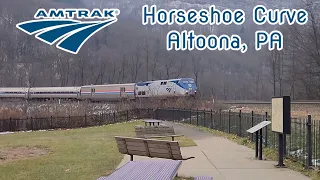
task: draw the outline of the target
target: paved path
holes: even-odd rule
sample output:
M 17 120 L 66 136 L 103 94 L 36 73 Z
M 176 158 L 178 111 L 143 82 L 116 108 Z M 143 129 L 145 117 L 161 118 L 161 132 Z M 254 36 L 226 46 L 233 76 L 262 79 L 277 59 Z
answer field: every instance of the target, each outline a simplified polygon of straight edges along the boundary
M 193 139 L 198 146 L 194 147 L 187 147 L 181 148 L 183 156 L 194 156 L 195 158 L 183 162 L 178 172 L 179 176 L 189 177 L 200 176 L 212 176 L 216 180 L 273 180 L 277 179 L 286 180 L 310 180 L 310 178 L 289 169 L 278 169 L 273 166 L 278 162 L 268 161 L 261 161 L 254 159 L 255 152 L 251 149 L 233 142 L 224 138 L 220 137 L 195 129 L 167 122 L 165 124 L 174 126 L 176 134 L 183 134 L 187 137 Z M 129 160 L 129 156 L 126 155 L 120 164 L 119 167 Z M 134 159 L 146 159 L 149 157 L 142 157 L 134 156 Z

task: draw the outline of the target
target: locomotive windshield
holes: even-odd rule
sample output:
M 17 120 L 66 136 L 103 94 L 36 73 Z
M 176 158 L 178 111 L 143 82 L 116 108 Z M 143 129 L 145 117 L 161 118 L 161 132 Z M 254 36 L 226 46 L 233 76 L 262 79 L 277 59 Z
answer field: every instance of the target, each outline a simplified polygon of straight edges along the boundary
M 179 81 L 179 85 L 185 89 L 188 90 L 197 90 L 196 84 L 195 83 L 193 79 L 182 79 Z

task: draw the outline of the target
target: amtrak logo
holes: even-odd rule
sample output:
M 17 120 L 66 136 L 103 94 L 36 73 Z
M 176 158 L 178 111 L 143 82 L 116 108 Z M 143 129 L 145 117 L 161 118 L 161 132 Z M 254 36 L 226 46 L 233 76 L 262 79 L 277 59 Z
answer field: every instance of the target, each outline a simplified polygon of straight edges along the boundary
M 16 25 L 17 28 L 29 35 L 35 35 L 35 37 L 41 41 L 51 45 L 55 44 L 57 41 L 56 47 L 62 50 L 73 54 L 77 54 L 83 45 L 89 38 L 102 29 L 118 21 L 117 17 L 120 13 L 120 9 L 94 9 L 91 11 L 87 9 L 50 9 L 48 12 L 44 9 L 39 9 L 34 16 L 35 20 L 33 20 L 22 22 Z M 81 21 L 77 19 L 92 20 L 90 21 Z M 93 22 L 92 19 L 99 19 Z

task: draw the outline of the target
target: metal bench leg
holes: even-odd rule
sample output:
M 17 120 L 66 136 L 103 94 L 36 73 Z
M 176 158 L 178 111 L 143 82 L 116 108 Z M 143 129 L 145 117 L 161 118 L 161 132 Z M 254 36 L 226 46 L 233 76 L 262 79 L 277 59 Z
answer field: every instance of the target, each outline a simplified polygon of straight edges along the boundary
M 130 155 L 130 161 L 133 161 L 133 155 Z
M 174 141 L 174 136 L 172 136 L 172 141 Z

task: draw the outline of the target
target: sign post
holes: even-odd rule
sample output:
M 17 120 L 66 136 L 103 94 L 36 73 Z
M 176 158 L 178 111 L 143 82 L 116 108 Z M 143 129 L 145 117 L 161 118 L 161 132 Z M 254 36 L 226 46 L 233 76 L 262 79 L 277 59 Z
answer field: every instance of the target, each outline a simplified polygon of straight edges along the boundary
M 291 118 L 291 107 L 290 96 L 285 96 L 281 97 L 276 97 L 272 98 L 272 131 L 278 133 L 278 139 L 279 143 L 278 150 L 278 163 L 275 167 L 282 168 L 286 167 L 283 162 L 284 156 L 284 150 L 286 145 L 284 140 L 285 134 L 291 134 L 291 122 L 290 124 Z
M 247 130 L 247 132 L 251 133 L 251 134 L 255 133 L 256 137 L 255 148 L 256 146 L 255 151 L 255 157 L 257 158 L 259 155 L 259 160 L 262 160 L 262 143 L 263 145 L 262 139 L 263 141 L 262 133 L 262 129 L 271 123 L 270 121 L 264 121 L 260 123 Z

